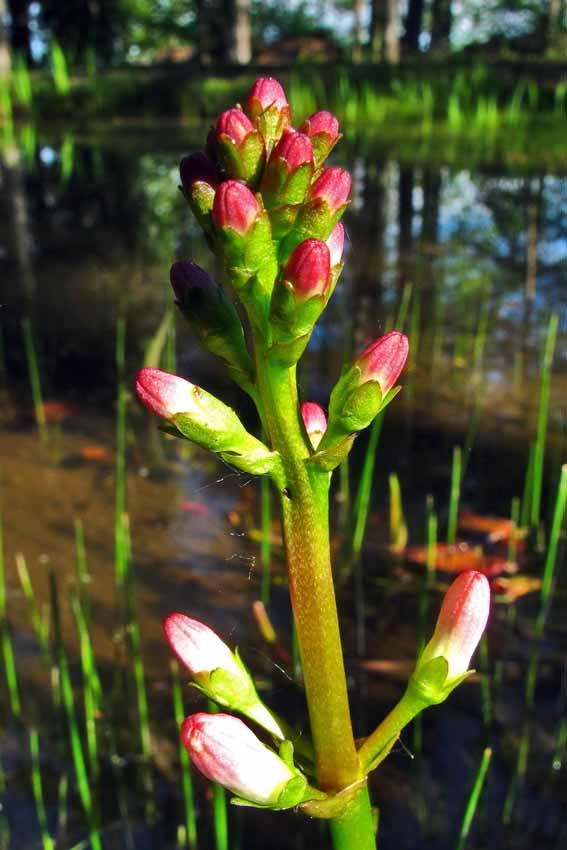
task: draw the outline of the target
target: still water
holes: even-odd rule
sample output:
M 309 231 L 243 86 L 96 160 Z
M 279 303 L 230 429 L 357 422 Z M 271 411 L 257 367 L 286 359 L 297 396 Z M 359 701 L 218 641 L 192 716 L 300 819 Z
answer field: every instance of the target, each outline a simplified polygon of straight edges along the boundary
M 75 528 L 82 522 L 88 566 L 91 634 L 99 673 L 109 690 L 98 719 L 103 746 L 100 806 L 105 847 L 170 848 L 182 819 L 168 661 L 159 623 L 174 608 L 203 619 L 240 648 L 272 702 L 283 701 L 298 719 L 303 710 L 300 688 L 259 636 L 250 609 L 260 590 L 259 484 L 220 465 L 202 452 L 164 439 L 131 394 L 133 374 L 145 362 L 169 366 L 235 405 L 252 428 L 252 410 L 173 313 L 167 272 L 175 258 L 191 258 L 213 271 L 207 249 L 176 186 L 179 157 L 197 147 L 203 128 L 114 126 L 88 135 L 24 128 L 3 154 L 0 189 L 1 412 L 0 457 L 7 608 L 17 661 L 25 725 L 12 719 L 6 687 L 2 688 L 0 760 L 4 777 L 0 847 L 29 850 L 41 844 L 30 780 L 26 728 L 32 722 L 41 730 L 43 778 L 49 828 L 66 850 L 85 837 L 85 820 L 77 794 L 61 716 L 53 709 L 48 669 L 38 649 L 20 579 L 23 555 L 35 592 L 39 615 L 52 623 L 55 586 L 59 602 L 59 630 L 81 698 L 79 653 L 70 599 L 76 584 Z M 550 314 L 561 317 L 552 375 L 542 516 L 550 517 L 561 463 L 567 459 L 567 258 L 565 154 L 515 160 L 443 153 L 441 143 L 411 159 L 390 137 L 388 144 L 345 146 L 342 162 L 353 170 L 352 204 L 345 218 L 348 236 L 345 270 L 333 301 L 313 338 L 301 372 L 302 397 L 325 404 L 343 360 L 389 327 L 403 325 L 411 340 L 411 357 L 401 396 L 389 408 L 379 443 L 368 531 L 361 564 L 352 575 L 344 555 L 347 488 L 337 489 L 334 507 L 344 635 L 357 735 L 363 736 L 399 696 L 416 646 L 416 622 L 423 571 L 388 554 L 388 475 L 398 473 L 411 545 L 424 544 L 427 496 L 438 513 L 440 540 L 445 533 L 453 447 L 463 448 L 462 504 L 475 514 L 509 516 L 512 498 L 522 496 L 530 445 L 535 438 L 542 350 Z M 557 755 L 557 730 L 565 710 L 565 561 L 561 560 L 542 663 L 529 769 L 509 824 L 500 818 L 522 730 L 522 680 L 538 598 L 534 593 L 496 610 L 489 635 L 489 670 L 496 678 L 489 711 L 477 679 L 423 721 L 423 744 L 411 729 L 375 783 L 384 848 L 451 848 L 484 745 L 495 749 L 487 791 L 477 821 L 478 847 L 555 848 L 566 838 L 564 750 Z M 122 628 L 115 583 L 115 462 L 117 375 L 126 387 L 126 508 L 129 517 L 137 615 L 141 630 L 153 755 L 153 813 L 139 776 L 138 705 L 128 666 L 128 636 Z M 262 816 L 230 812 L 232 846 L 289 848 L 318 846 L 320 829 L 290 814 Z M 290 632 L 279 529 L 273 520 L 270 615 L 286 649 Z M 47 436 L 40 440 L 35 421 L 22 321 L 35 345 Z M 196 779 L 202 847 L 212 846 L 205 817 L 211 800 Z M 367 443 L 361 436 L 352 457 L 350 483 L 353 498 Z M 116 324 L 125 328 L 125 363 L 116 365 Z M 529 555 L 521 570 L 535 577 L 541 570 L 542 555 Z M 61 775 L 70 776 L 68 815 L 62 818 Z M 200 699 L 185 688 L 186 709 L 198 710 Z

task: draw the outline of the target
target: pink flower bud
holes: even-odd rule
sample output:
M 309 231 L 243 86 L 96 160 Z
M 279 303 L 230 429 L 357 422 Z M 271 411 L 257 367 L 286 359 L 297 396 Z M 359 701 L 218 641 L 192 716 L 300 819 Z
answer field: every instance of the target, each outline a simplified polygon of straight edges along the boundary
M 197 713 L 186 718 L 181 729 L 181 741 L 187 750 L 192 762 L 207 778 L 224 786 L 238 796 L 260 805 L 274 805 L 286 785 L 295 775 L 275 753 L 262 744 L 256 736 L 242 721 L 231 715 L 221 713 L 215 714 Z
M 340 167 L 334 166 L 324 170 L 312 186 L 309 195 L 310 200 L 320 200 L 325 202 L 335 214 L 340 209 L 347 203 L 351 185 L 351 178 L 349 173 Z
M 336 142 L 340 135 L 338 119 L 332 114 L 324 109 L 315 113 L 306 119 L 300 127 L 300 131 L 307 134 L 312 139 L 317 136 L 322 135 L 326 137 L 327 144 L 331 146 Z
M 361 371 L 360 384 L 370 381 L 378 381 L 383 398 L 395 384 L 407 360 L 409 345 L 406 335 L 397 331 L 392 331 L 376 340 L 366 347 L 356 360 L 355 364 Z
M 183 158 L 180 164 L 180 176 L 183 189 L 186 194 L 190 196 L 192 186 L 196 183 L 203 182 L 216 189 L 219 178 L 217 170 L 210 158 L 204 152 L 200 151 Z
M 213 220 L 218 228 L 230 228 L 242 236 L 246 235 L 256 220 L 260 211 L 258 203 L 253 193 L 244 183 L 236 180 L 227 180 L 220 185 L 215 195 L 212 213 Z
M 341 262 L 344 248 L 345 234 L 343 223 L 339 221 L 335 226 L 329 237 L 326 241 L 330 254 L 330 263 L 332 269 Z
M 444 598 L 433 636 L 425 648 L 419 659 L 416 672 L 433 659 L 439 657 L 445 658 L 448 664 L 448 681 L 452 680 L 462 675 L 468 671 L 471 658 L 479 642 L 487 622 L 490 605 L 490 589 L 488 581 L 484 575 L 476 571 L 468 571 L 460 574 L 451 585 Z
M 185 412 L 191 413 L 199 410 L 196 398 L 199 389 L 185 379 L 155 368 L 143 368 L 138 373 L 136 380 L 136 391 L 140 399 L 150 411 L 159 416 L 169 420 L 177 414 Z
M 273 151 L 270 160 L 270 164 L 276 163 L 279 159 L 285 164 L 289 173 L 293 173 L 303 164 L 313 162 L 313 150 L 311 142 L 305 134 L 294 131 L 285 132 Z
M 253 126 L 248 118 L 241 109 L 233 108 L 224 112 L 219 116 L 216 127 L 218 135 L 227 135 L 238 147 L 246 138 L 253 131 Z
M 208 626 L 181 613 L 174 613 L 167 617 L 163 626 L 165 635 L 172 649 L 179 659 L 188 669 L 194 678 L 198 681 L 199 677 L 208 676 L 215 670 L 220 668 L 239 678 L 245 677 L 245 673 L 236 661 L 232 652 L 220 638 Z
M 330 275 L 330 253 L 326 243 L 316 239 L 308 239 L 296 247 L 289 259 L 284 272 L 284 278 L 292 284 L 297 295 L 303 299 L 309 298 L 316 295 L 322 295 L 328 286 Z
M 280 83 L 276 79 L 269 77 L 257 79 L 253 85 L 248 95 L 246 102 L 246 111 L 252 117 L 257 116 L 273 106 L 280 111 L 287 109 L 289 110 L 289 105 L 284 91 Z
M 306 402 L 301 405 L 301 413 L 304 424 L 311 443 L 316 450 L 327 428 L 327 418 L 324 410 L 319 404 L 312 402 Z

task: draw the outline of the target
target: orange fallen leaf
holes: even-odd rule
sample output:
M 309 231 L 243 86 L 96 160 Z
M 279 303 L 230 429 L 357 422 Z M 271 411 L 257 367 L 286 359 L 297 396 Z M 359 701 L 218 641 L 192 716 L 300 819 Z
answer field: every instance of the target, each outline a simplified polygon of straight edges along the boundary
M 196 501 L 187 499 L 182 502 L 180 506 L 180 510 L 184 513 L 188 513 L 199 516 L 208 516 L 210 512 L 209 507 L 203 503 Z
M 105 447 L 101 445 L 89 445 L 81 449 L 79 453 L 81 458 L 90 462 L 101 463 L 109 463 L 113 462 L 113 454 Z
M 494 593 L 501 597 L 501 601 L 512 603 L 522 596 L 538 591 L 541 587 L 541 579 L 534 577 L 522 575 L 511 577 L 499 577 L 493 582 L 492 586 Z
M 484 554 L 481 547 L 464 542 L 453 544 L 438 543 L 436 547 L 435 570 L 450 573 L 457 573 L 467 570 L 476 570 L 489 577 L 497 576 L 504 572 L 513 572 L 517 569 L 517 565 L 509 563 L 504 557 Z M 428 547 L 424 545 L 411 547 L 405 549 L 405 555 L 408 561 L 423 565 L 427 564 Z
M 74 404 L 70 402 L 53 400 L 47 400 L 42 404 L 45 421 L 49 424 L 58 424 L 77 413 L 79 409 L 78 405 Z
M 501 542 L 508 542 L 513 534 L 516 539 L 523 539 L 527 533 L 527 529 L 519 529 L 511 519 L 503 517 L 483 516 L 464 509 L 459 516 L 459 530 L 470 533 L 480 533 L 487 536 L 488 542 L 492 543 Z

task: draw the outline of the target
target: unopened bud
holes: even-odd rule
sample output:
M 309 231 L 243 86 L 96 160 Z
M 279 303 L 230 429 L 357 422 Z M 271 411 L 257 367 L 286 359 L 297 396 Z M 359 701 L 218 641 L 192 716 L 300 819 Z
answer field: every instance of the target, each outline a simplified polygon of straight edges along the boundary
M 383 398 L 389 391 L 396 383 L 405 365 L 408 355 L 409 345 L 407 336 L 397 331 L 391 331 L 368 345 L 358 357 L 355 362 L 355 366 L 360 370 L 360 384 L 370 381 L 378 382 Z
M 320 168 L 340 137 L 339 123 L 336 117 L 326 110 L 322 110 L 317 112 L 305 120 L 301 126 L 300 131 L 308 135 L 312 141 L 314 152 L 316 168 Z
M 327 428 L 327 419 L 324 409 L 318 404 L 314 402 L 304 402 L 301 406 L 301 414 L 305 428 L 313 448 L 317 449 L 322 438 Z
M 261 189 L 267 208 L 279 206 L 300 204 L 304 201 L 313 175 L 313 150 L 311 142 L 305 134 L 290 130 L 286 130 L 271 154 L 262 183 Z
M 287 785 L 298 777 L 298 773 L 287 766 L 283 760 L 263 744 L 241 720 L 228 714 L 215 714 L 197 713 L 186 718 L 181 729 L 181 740 L 195 766 L 209 779 L 222 785 L 239 797 L 261 806 L 276 807 Z M 301 793 L 295 803 L 300 802 Z
M 263 443 L 248 433 L 234 411 L 208 392 L 175 375 L 153 368 L 144 368 L 138 374 L 136 380 L 136 391 L 142 402 L 154 413 L 167 421 L 176 435 L 184 437 L 213 452 L 218 453 L 228 464 L 254 474 L 272 473 L 277 476 L 280 466 L 279 455 L 269 450 Z
M 264 143 L 260 133 L 256 130 L 247 116 L 241 109 L 233 108 L 221 114 L 217 122 L 216 131 L 216 146 L 227 172 L 230 177 L 244 180 L 253 183 L 257 180 L 263 166 L 264 158 Z
M 345 234 L 343 222 L 338 222 L 333 229 L 330 236 L 326 241 L 330 254 L 330 263 L 332 269 L 342 262 L 344 248 Z
M 254 224 L 260 212 L 260 207 L 253 193 L 244 183 L 236 180 L 228 180 L 220 185 L 216 193 L 212 212 L 213 220 L 217 228 L 222 229 L 228 228 L 241 236 L 246 236 Z
M 253 382 L 253 367 L 246 345 L 242 324 L 234 305 L 221 286 L 211 279 L 207 272 L 196 264 L 189 261 L 180 261 L 173 264 L 170 274 L 171 283 L 175 293 L 177 304 L 204 348 L 224 360 L 228 367 L 232 377 L 248 392 Z
M 197 219 L 207 233 L 210 229 L 209 216 L 213 206 L 215 191 L 219 181 L 219 176 L 216 167 L 208 156 L 204 152 L 200 151 L 183 158 L 180 164 L 180 174 L 182 190 L 190 205 Z
M 414 676 L 418 676 L 428 663 L 440 656 L 446 660 L 448 667 L 446 685 L 468 673 L 471 658 L 478 645 L 487 623 L 490 605 L 490 589 L 488 581 L 484 575 L 476 571 L 467 571 L 460 574 L 451 585 L 444 598 L 433 636 L 419 657 Z
M 291 111 L 284 90 L 278 81 L 270 77 L 264 77 L 255 81 L 246 99 L 245 110 L 253 123 L 263 135 L 268 155 L 281 136 L 284 131 L 291 123 Z
M 284 273 L 284 279 L 291 284 L 297 296 L 303 300 L 318 295 L 323 295 L 329 283 L 330 269 L 330 250 L 324 242 L 314 239 L 310 239 L 303 242 L 295 249 L 287 263 Z
M 310 201 L 318 201 L 325 204 L 329 208 L 330 212 L 334 215 L 347 205 L 351 184 L 351 178 L 349 173 L 340 167 L 334 166 L 325 170 L 312 186 L 309 195 Z

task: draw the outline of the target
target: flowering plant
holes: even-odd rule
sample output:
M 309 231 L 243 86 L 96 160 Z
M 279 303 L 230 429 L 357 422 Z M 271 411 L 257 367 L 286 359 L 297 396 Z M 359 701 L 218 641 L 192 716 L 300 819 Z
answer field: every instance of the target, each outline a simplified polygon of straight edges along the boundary
M 198 687 L 227 711 L 240 713 L 271 736 L 269 748 L 240 720 L 229 714 L 193 714 L 183 724 L 182 740 L 197 767 L 207 776 L 231 789 L 238 803 L 275 809 L 298 807 L 310 816 L 328 819 L 334 850 L 375 849 L 375 831 L 366 778 L 388 753 L 403 727 L 425 707 L 441 702 L 469 673 L 468 664 L 486 623 L 490 595 L 485 577 L 475 572 L 458 578 L 447 594 L 433 638 L 422 653 L 401 702 L 358 747 L 353 736 L 330 557 L 328 495 L 333 470 L 346 458 L 356 437 L 399 392 L 397 382 L 408 356 L 408 339 L 397 330 L 371 342 L 339 378 L 329 398 L 328 414 L 316 403 L 299 400 L 295 368 L 335 288 L 343 266 L 344 229 L 340 219 L 348 206 L 351 181 L 348 171 L 324 163 L 340 136 L 338 121 L 327 111 L 316 112 L 295 131 L 285 93 L 277 81 L 266 77 L 255 82 L 244 105 L 223 112 L 209 136 L 206 150 L 187 157 L 181 163 L 181 187 L 224 274 L 221 286 L 191 261 L 175 263 L 170 274 L 176 300 L 204 348 L 224 362 L 231 377 L 249 394 L 257 407 L 265 442 L 249 433 L 233 410 L 206 391 L 177 376 L 154 369 L 142 369 L 137 378 L 137 394 L 149 409 L 164 420 L 166 430 L 219 454 L 224 461 L 249 473 L 270 476 L 279 494 L 291 601 L 299 644 L 310 723 L 311 743 L 297 742 L 292 729 L 264 705 L 243 662 L 206 626 L 182 614 L 172 614 L 165 622 L 166 637 Z

